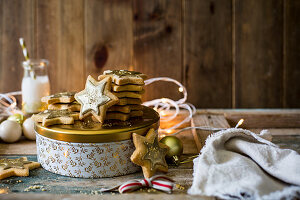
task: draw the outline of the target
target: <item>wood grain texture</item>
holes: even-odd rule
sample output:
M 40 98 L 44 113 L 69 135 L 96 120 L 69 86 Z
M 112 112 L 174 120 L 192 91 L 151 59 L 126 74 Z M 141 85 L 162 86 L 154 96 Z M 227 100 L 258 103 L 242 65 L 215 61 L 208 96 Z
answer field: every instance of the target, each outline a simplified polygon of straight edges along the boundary
M 24 60 L 18 41 L 18 37 L 24 37 L 31 57 L 50 59 L 49 72 L 52 92 L 79 90 L 83 88 L 87 75 L 97 76 L 107 69 L 127 69 L 141 71 L 152 77 L 165 76 L 173 78 L 184 83 L 188 91 L 188 101 L 200 108 L 300 108 L 300 86 L 298 79 L 300 72 L 298 65 L 300 57 L 299 1 L 287 0 L 172 0 L 74 0 L 0 0 L 0 93 L 21 90 L 23 71 L 20 63 Z M 175 100 L 181 97 L 177 87 L 171 83 L 160 82 L 147 86 L 144 101 L 155 98 L 168 97 Z
M 145 189 L 131 193 L 120 195 L 119 194 L 110 192 L 101 194 L 98 189 L 114 186 L 125 182 L 132 179 L 139 179 L 143 178 L 142 172 L 117 177 L 101 179 L 92 179 L 74 178 L 57 175 L 40 168 L 30 171 L 30 177 L 11 177 L 0 182 L 0 187 L 2 188 L 2 192 L 9 191 L 9 194 L 1 194 L 1 199 L 31 199 L 47 199 L 51 200 L 66 199 L 117 199 L 117 200 L 134 199 L 138 200 L 141 199 L 168 199 L 172 200 L 191 199 L 216 199 L 214 198 L 206 198 L 199 196 L 186 195 L 187 189 L 191 186 L 193 179 L 193 174 L 192 163 L 188 164 L 181 165 L 178 167 L 171 167 L 166 175 L 175 180 L 176 184 L 179 184 L 185 188 L 180 191 L 176 186 L 172 195 L 156 191 Z M 273 138 L 273 142 L 282 148 L 293 149 L 298 152 L 300 152 L 300 135 L 282 136 L 275 135 Z M 32 188 L 28 193 L 23 191 L 30 186 L 38 186 L 41 188 Z M 23 156 L 22 154 L 12 156 L 4 156 L 13 159 Z M 36 156 L 27 156 L 29 160 L 36 160 Z M 185 158 L 191 155 L 184 155 Z
M 37 53 L 39 57 L 43 57 L 50 60 L 49 72 L 50 76 L 51 89 L 52 93 L 64 91 L 77 91 L 83 88 L 86 79 L 84 65 L 84 51 L 83 44 L 84 38 L 83 23 L 84 19 L 83 4 L 83 0 L 75 0 L 57 1 L 53 0 L 49 1 L 38 0 L 37 5 L 37 34 L 38 48 Z
M 170 167 L 167 176 L 175 180 L 177 185 L 178 183 L 185 188 L 181 191 L 176 187 L 171 195 L 156 191 L 144 189 L 131 194 L 121 195 L 109 192 L 101 194 L 98 189 L 114 186 L 125 182 L 132 179 L 139 179 L 143 178 L 142 172 L 117 177 L 101 179 L 94 179 L 74 178 L 58 175 L 47 171 L 42 168 L 31 170 L 29 177 L 10 177 L 0 182 L 0 188 L 5 189 L 12 193 L 6 194 L 1 194 L 1 199 L 60 199 L 66 198 L 77 199 L 149 199 L 173 199 L 177 200 L 182 199 L 206 199 L 199 196 L 191 196 L 186 194 L 187 190 L 191 186 L 193 179 L 193 163 L 191 162 L 175 167 Z M 198 114 L 195 115 L 193 120 L 194 126 L 198 126 L 229 127 L 222 113 L 240 114 L 249 113 L 260 115 L 273 113 L 272 114 L 282 115 L 299 113 L 300 109 L 294 110 L 235 110 L 229 109 L 225 110 L 219 109 L 213 110 L 198 110 Z M 300 129 L 299 128 L 287 129 L 280 128 L 276 129 L 270 129 L 270 133 L 274 136 L 272 142 L 276 144 L 281 148 L 292 149 L 300 153 Z M 18 143 L 10 144 L 6 144 L 0 143 L 0 150 L 1 158 L 15 158 L 23 156 L 27 156 L 29 160 L 36 161 L 36 156 L 31 154 L 35 154 L 35 142 L 22 140 Z M 193 136 L 190 131 L 186 131 L 184 137 L 180 137 L 184 143 Z M 31 188 L 29 193 L 23 191 L 30 186 L 39 186 L 36 188 Z M 258 134 L 262 129 L 255 128 L 250 130 Z M 193 154 L 197 154 L 198 151 L 194 145 Z M 191 154 L 181 156 L 183 159 L 191 156 Z M 252 115 L 254 119 L 258 116 Z M 203 137 L 202 132 L 200 136 Z M 180 113 L 184 115 L 185 113 Z M 180 134 L 179 136 L 184 136 Z
M 233 114 L 237 114 L 239 113 L 240 115 L 249 114 L 266 114 L 281 115 L 298 114 L 300 113 L 300 109 L 197 109 L 197 114 L 226 114 L 230 115 Z
M 300 128 L 269 128 L 267 129 L 269 133 L 273 136 L 283 136 L 281 137 L 288 136 L 296 135 L 300 136 Z M 255 128 L 257 129 L 248 129 L 251 131 L 257 134 L 259 134 L 262 130 L 266 130 L 264 129 L 263 129 L 259 128 L 261 129 Z
M 151 1 L 145 0 L 134 0 L 133 6 L 134 14 L 134 69 L 142 72 L 148 75 L 149 78 L 161 76 L 159 77 L 167 76 L 180 81 L 182 80 L 181 69 L 182 58 L 181 53 L 182 44 L 181 39 L 181 31 L 182 27 L 181 22 L 181 0 L 155 0 Z M 145 100 L 148 100 L 156 98 L 169 97 L 176 99 L 181 97 L 178 91 L 178 87 L 173 84 L 163 82 L 165 83 L 154 83 L 146 87 Z
M 199 115 L 194 116 L 192 120 L 192 127 L 198 127 L 205 126 L 217 128 L 230 128 L 230 126 L 227 121 L 225 117 L 222 115 L 203 115 L 199 114 Z M 194 137 L 195 142 L 199 153 L 201 149 L 202 149 L 208 136 L 214 133 L 212 132 L 214 131 L 205 131 L 197 129 L 192 129 L 192 133 Z
M 176 194 L 170 195 L 161 193 L 157 194 L 134 193 L 130 194 L 122 195 L 113 195 L 109 194 L 103 195 L 95 195 L 91 196 L 90 194 L 67 194 L 63 195 L 45 194 L 34 194 L 36 193 L 26 194 L 14 193 L 12 194 L 4 194 L 1 196 L 3 200 L 37 200 L 43 199 L 44 200 L 59 200 L 63 199 L 82 200 L 82 199 L 89 200 L 97 200 L 100 198 L 103 200 L 140 200 L 140 199 L 147 200 L 159 199 L 168 200 L 183 200 L 181 199 L 192 200 L 198 199 L 205 200 L 216 200 L 216 198 L 212 197 L 208 197 L 197 195 L 192 196 L 187 194 Z
M 181 133 L 175 136 L 177 137 L 182 141 L 183 145 L 183 154 L 198 154 L 199 152 L 191 130 L 186 130 L 188 131 L 179 132 Z
M 283 77 L 282 73 L 283 65 L 283 0 L 270 0 L 266 1 L 256 0 L 235 0 L 235 28 L 236 54 L 235 61 L 236 65 L 235 69 L 236 83 L 236 106 L 240 108 L 269 108 L 282 107 L 283 103 Z
M 133 45 L 132 2 L 131 0 L 116 0 L 112 1 L 102 0 L 103 1 L 95 0 L 89 0 L 85 2 L 85 60 L 86 76 L 91 75 L 97 78 L 104 70 L 111 69 L 132 69 Z
M 299 128 L 300 124 L 300 109 L 201 109 L 203 110 L 198 109 L 196 115 L 201 114 L 220 115 L 224 115 L 228 121 L 231 126 L 235 126 L 242 117 L 245 121 L 241 127 L 244 128 L 283 128 Z
M 119 194 L 115 192 L 108 192 L 100 194 L 101 192 L 98 190 L 105 188 L 114 187 L 123 183 L 129 180 L 136 179 L 143 179 L 143 173 L 139 172 L 127 175 L 109 178 L 96 179 L 76 178 L 69 177 L 56 174 L 49 172 L 42 168 L 38 168 L 30 171 L 30 177 L 13 177 L 3 180 L 1 180 L 0 185 L 1 188 L 7 188 L 15 193 L 22 193 L 27 192 L 23 190 L 29 189 L 30 194 L 37 193 L 49 193 L 53 195 L 61 194 L 84 194 L 95 195 L 99 197 L 103 195 L 106 196 L 111 196 L 112 193 Z M 190 165 L 188 168 L 184 168 L 172 167 L 168 170 L 167 176 L 173 179 L 179 184 L 185 188 L 183 191 L 174 186 L 173 194 L 185 194 L 188 188 L 191 186 L 193 178 L 192 172 L 192 168 Z M 152 190 L 151 193 L 154 194 L 163 194 L 166 196 L 171 196 L 159 191 Z M 146 189 L 135 192 L 135 196 L 138 193 L 144 193 L 144 195 L 149 194 Z M 28 160 L 35 161 L 37 160 L 36 156 L 26 156 Z M 5 156 L 6 158 L 13 159 L 20 157 L 18 156 Z M 127 195 L 115 195 L 117 196 L 121 196 L 125 200 Z M 40 186 L 36 188 L 28 188 L 31 186 Z
M 201 0 L 186 0 L 184 3 L 184 18 L 183 41 L 184 45 L 183 50 L 184 59 L 183 67 L 185 84 L 189 94 L 188 101 L 192 103 L 199 108 L 209 107 L 220 108 L 230 108 L 232 105 L 232 87 L 231 89 L 232 81 L 231 77 L 232 71 L 232 23 L 231 18 L 232 13 L 231 6 L 232 8 L 231 0 L 215 0 L 211 1 Z
M 23 74 L 23 68 L 20 63 L 25 60 L 19 43 L 19 38 L 23 37 L 26 43 L 28 51 L 30 58 L 35 57 L 34 52 L 34 0 L 18 0 L 4 1 L 6 0 L 0 2 L 0 21 L 0 41 L 1 39 L 0 48 L 0 55 L 1 53 L 0 62 L 0 92 L 6 92 L 17 91 L 21 90 L 21 85 Z
M 245 120 L 243 124 L 240 126 L 243 128 L 290 128 L 296 128 L 300 126 L 300 112 L 290 113 L 282 114 L 284 113 L 266 113 L 245 112 L 241 113 L 232 113 L 228 114 L 226 113 L 224 114 L 226 118 L 231 126 L 235 126 L 241 118 Z
M 38 0 L 36 7 L 36 22 L 37 20 L 36 27 L 37 55 L 38 58 L 44 58 L 49 60 L 49 66 L 48 71 L 50 80 L 51 88 L 50 87 L 51 93 L 59 92 L 62 89 L 60 85 L 62 81 L 57 79 L 56 77 L 63 66 L 60 66 L 60 41 L 61 37 L 60 30 L 60 6 L 61 6 L 59 1 L 46 1 Z M 62 78 L 59 75 L 58 78 Z
M 37 153 L 36 146 L 36 142 L 34 141 L 28 140 L 23 137 L 17 142 L 15 143 L 2 143 L 2 141 L 1 140 L 0 147 L 0 155 L 14 155 L 18 154 L 29 155 L 36 155 Z
M 300 1 L 288 0 L 284 1 L 285 5 L 285 32 L 284 36 L 285 46 L 285 50 L 284 54 L 285 58 L 285 75 L 284 79 L 285 83 L 284 82 L 285 95 L 284 97 L 285 107 L 300 108 L 300 86 L 299 81 L 300 73 L 300 69 L 299 65 L 300 61 L 300 14 Z
M 2 80 L 2 74 L 4 73 L 3 64 L 2 59 L 3 61 L 3 53 L 2 55 L 3 43 L 4 43 L 3 40 L 3 20 L 0 20 L 0 53 L 1 51 L 0 56 L 0 79 L 1 80 Z M 0 19 L 3 19 L 4 15 L 3 17 L 4 2 L 4 0 L 0 0 Z M 0 87 L 0 92 L 4 92 L 3 89 L 3 84 L 5 84 L 1 81 L 0 80 Z M 0 122 L 1 124 L 1 120 Z M 3 118 L 2 119 L 3 121 Z

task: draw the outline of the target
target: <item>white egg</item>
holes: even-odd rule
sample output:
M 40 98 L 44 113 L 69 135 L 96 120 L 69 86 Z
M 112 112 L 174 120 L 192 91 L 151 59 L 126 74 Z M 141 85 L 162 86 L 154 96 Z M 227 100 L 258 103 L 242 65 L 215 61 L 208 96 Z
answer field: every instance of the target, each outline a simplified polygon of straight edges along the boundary
M 23 123 L 23 132 L 25 137 L 30 140 L 34 140 L 36 139 L 36 135 L 34 129 L 34 121 L 30 118 L 26 119 Z
M 6 120 L 2 122 L 0 126 L 0 138 L 5 142 L 11 143 L 15 142 L 19 140 L 22 134 L 22 129 L 20 124 L 14 121 L 8 120 Z

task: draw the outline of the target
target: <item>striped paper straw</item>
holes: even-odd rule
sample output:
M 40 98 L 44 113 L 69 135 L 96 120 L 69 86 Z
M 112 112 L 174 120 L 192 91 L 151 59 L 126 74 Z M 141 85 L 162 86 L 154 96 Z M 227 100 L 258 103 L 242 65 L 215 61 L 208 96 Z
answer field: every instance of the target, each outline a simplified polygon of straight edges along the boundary
M 25 60 L 26 61 L 30 60 L 29 59 L 29 56 L 26 46 L 25 42 L 23 38 L 19 38 L 19 40 L 22 50 Z M 35 75 L 33 70 L 32 69 L 31 65 L 29 65 L 30 67 L 29 72 L 30 70 L 30 74 L 33 79 L 35 79 Z
M 25 61 L 29 60 L 29 56 L 28 51 L 27 51 L 25 42 L 23 38 L 19 38 L 19 40 L 22 50 L 23 54 L 25 58 Z

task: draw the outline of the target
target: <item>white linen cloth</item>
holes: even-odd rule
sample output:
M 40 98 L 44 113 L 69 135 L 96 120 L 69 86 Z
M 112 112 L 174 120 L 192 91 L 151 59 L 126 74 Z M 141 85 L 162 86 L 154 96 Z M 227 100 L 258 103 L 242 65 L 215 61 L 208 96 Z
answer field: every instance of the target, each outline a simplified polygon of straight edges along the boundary
M 201 153 L 194 161 L 194 165 L 193 182 L 192 187 L 188 190 L 188 194 L 194 195 L 213 196 L 225 199 L 268 199 L 272 200 L 281 199 L 285 199 L 300 198 L 300 155 L 295 151 L 287 149 L 281 149 L 274 144 L 250 131 L 242 129 L 233 128 L 215 133 L 207 139 L 204 147 L 202 148 Z M 266 133 L 262 131 L 261 135 Z

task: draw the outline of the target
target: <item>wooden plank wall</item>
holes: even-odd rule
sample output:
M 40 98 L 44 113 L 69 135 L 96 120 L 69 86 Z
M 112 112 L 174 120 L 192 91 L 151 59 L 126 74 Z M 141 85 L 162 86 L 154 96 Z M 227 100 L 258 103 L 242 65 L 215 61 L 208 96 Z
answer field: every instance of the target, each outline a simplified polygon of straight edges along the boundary
M 300 19 L 300 2 L 291 0 L 153 0 L 47 0 L 0 0 L 0 93 L 20 90 L 22 71 L 20 63 L 23 59 L 18 41 L 18 37 L 24 37 L 31 57 L 46 58 L 50 60 L 49 74 L 52 92 L 72 90 L 77 91 L 83 88 L 86 77 L 90 74 L 96 77 L 104 70 L 121 68 L 142 71 L 151 77 L 164 76 L 175 78 L 187 87 L 189 96 L 188 101 L 200 108 L 300 108 L 300 102 Z M 147 87 L 144 100 L 162 97 L 180 98 L 180 94 L 174 85 L 167 83 L 156 83 Z
M 201 0 L 191 0 L 185 1 L 184 8 L 184 41 L 183 39 L 184 47 L 183 53 L 184 61 L 183 65 L 184 73 L 184 81 L 190 96 L 191 103 L 195 104 L 199 107 L 229 108 L 233 106 L 232 99 L 232 29 L 232 2 L 227 0 L 217 0 L 213 1 Z

